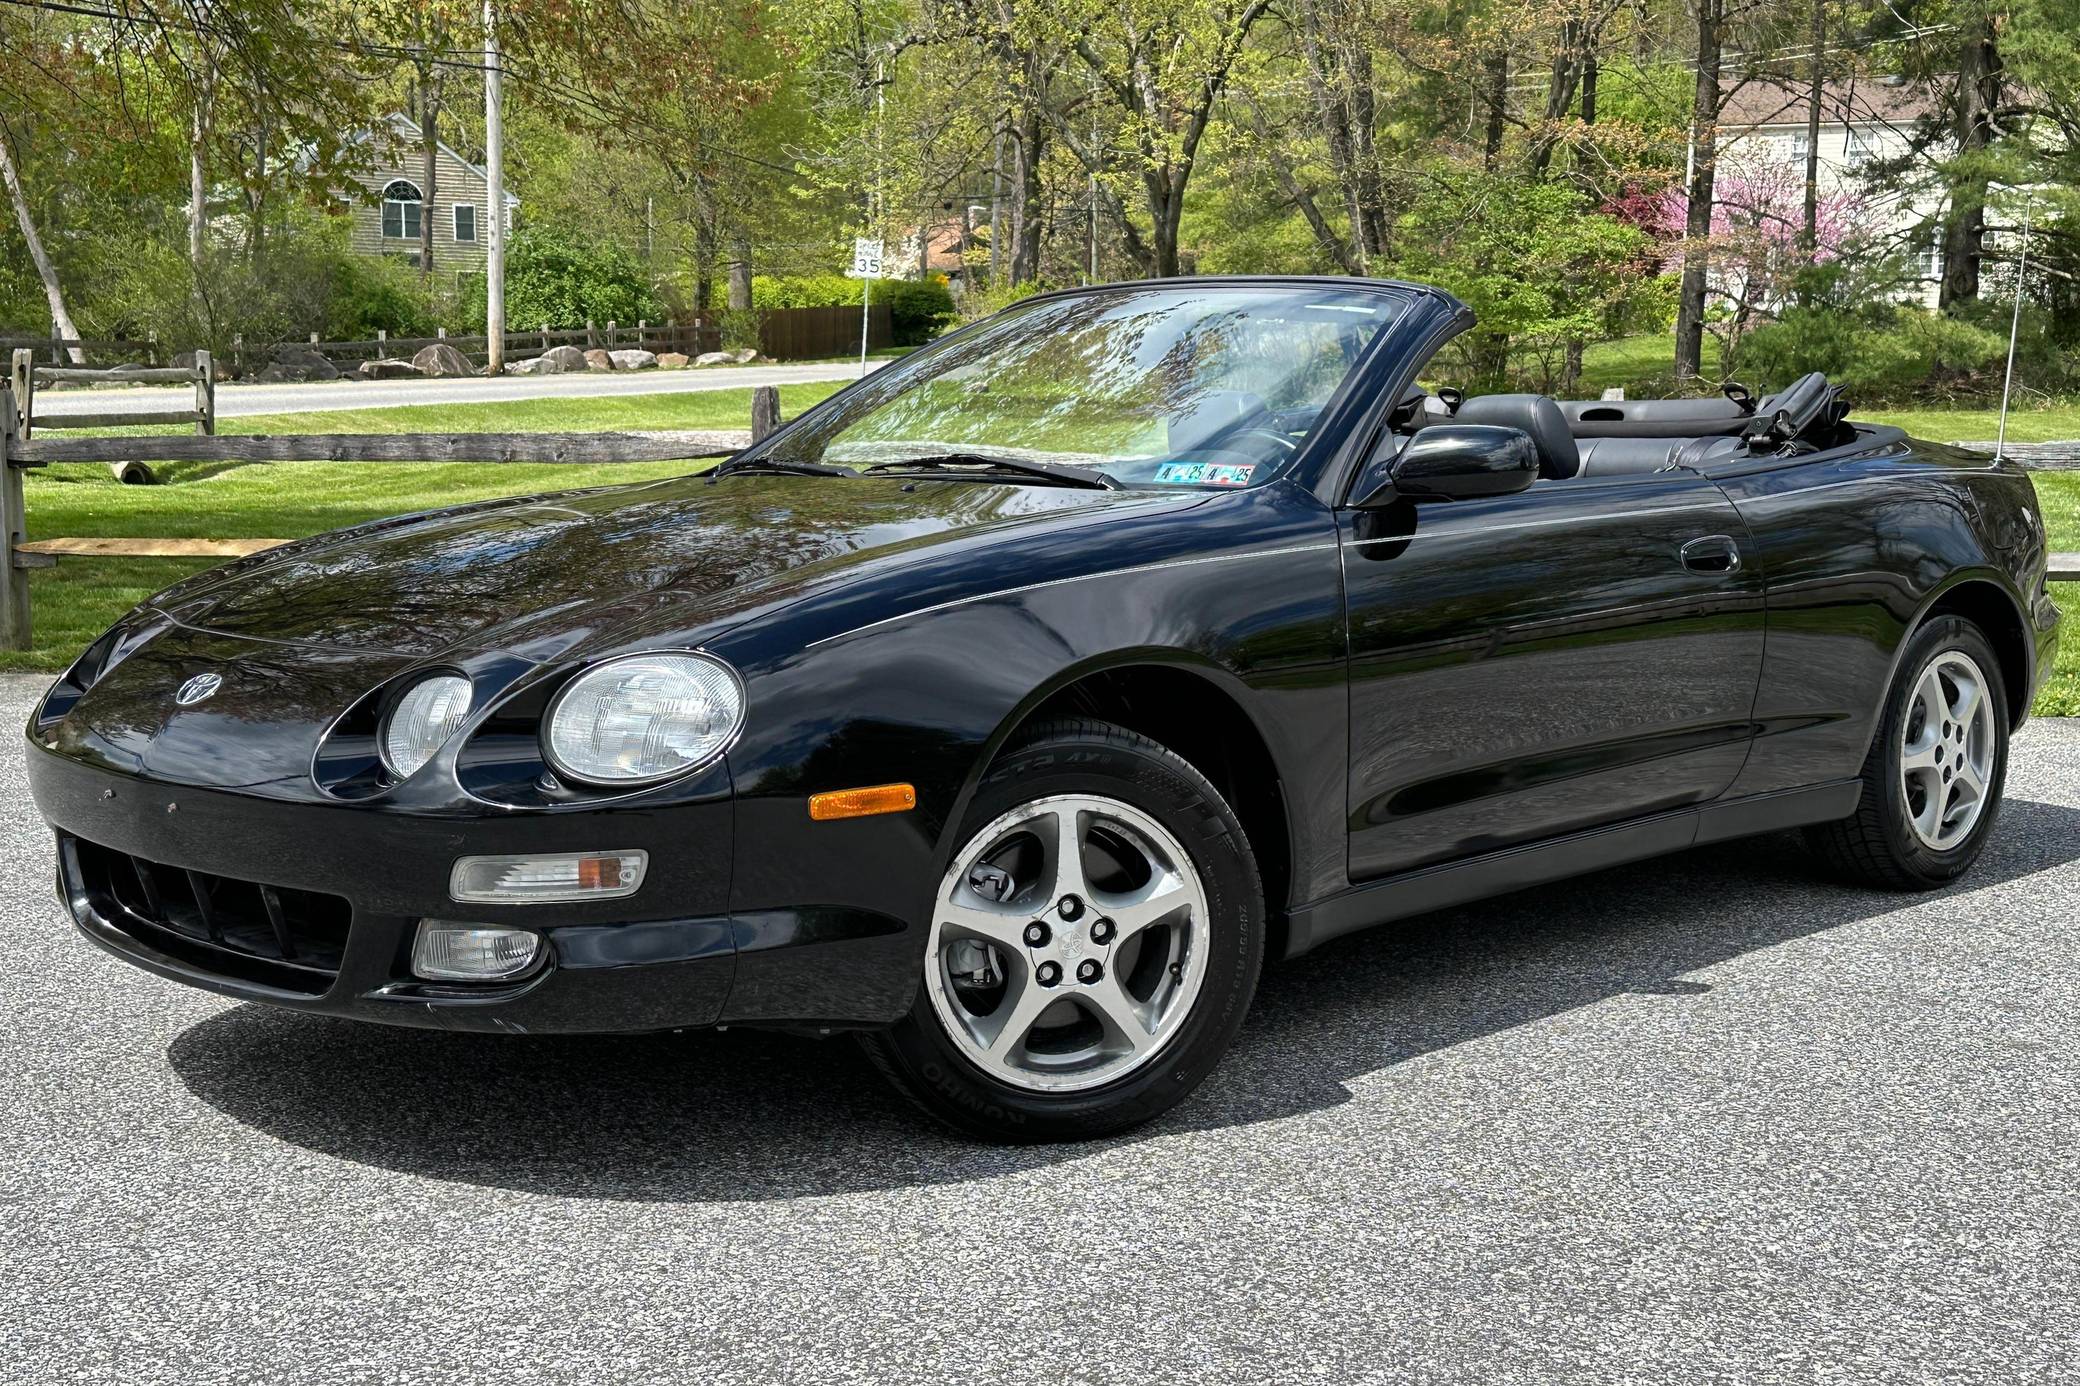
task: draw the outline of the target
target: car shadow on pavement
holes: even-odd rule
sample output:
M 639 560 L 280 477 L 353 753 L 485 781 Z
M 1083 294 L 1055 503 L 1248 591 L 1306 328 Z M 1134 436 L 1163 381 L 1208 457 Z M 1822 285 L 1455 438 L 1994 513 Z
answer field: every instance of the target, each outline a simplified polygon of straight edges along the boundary
M 1623 994 L 1685 996 L 1711 990 L 1683 974 L 1844 924 L 1949 899 L 2080 859 L 2080 808 L 2010 800 L 1986 855 L 1962 884 L 1930 897 L 1881 894 L 1830 881 L 1789 836 L 1727 844 L 1517 894 L 1361 934 L 1266 971 L 1252 1015 L 1234 1049 L 1197 1094 L 1164 1119 L 1111 1141 L 1075 1146 L 991 1147 L 942 1134 L 909 1111 L 849 1043 L 743 1030 L 634 1037 L 507 1037 L 396 1029 L 243 1004 L 189 1027 L 169 1047 L 171 1067 L 199 1099 L 262 1133 L 318 1153 L 420 1176 L 569 1197 L 681 1202 L 780 1199 L 988 1178 L 1181 1132 L 1273 1120 L 1348 1102 L 1350 1081 L 1418 1057 Z

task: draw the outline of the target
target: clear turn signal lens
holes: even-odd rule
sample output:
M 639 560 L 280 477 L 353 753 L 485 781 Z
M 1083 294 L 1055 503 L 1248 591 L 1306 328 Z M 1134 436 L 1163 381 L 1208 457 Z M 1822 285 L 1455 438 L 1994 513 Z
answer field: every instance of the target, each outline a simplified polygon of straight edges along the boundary
M 451 877 L 451 897 L 458 902 L 512 904 L 610 899 L 632 895 L 641 885 L 647 871 L 647 851 L 627 851 L 560 854 L 475 856 L 457 859 Z
M 540 952 L 541 936 L 527 930 L 426 919 L 420 922 L 413 949 L 412 970 L 421 978 L 439 981 L 494 981 L 515 978 L 532 968 Z

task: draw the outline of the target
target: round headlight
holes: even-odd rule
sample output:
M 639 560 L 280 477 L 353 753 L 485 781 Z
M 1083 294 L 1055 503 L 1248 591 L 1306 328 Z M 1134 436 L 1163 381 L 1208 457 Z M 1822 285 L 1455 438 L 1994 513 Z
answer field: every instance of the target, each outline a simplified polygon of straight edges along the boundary
M 469 711 L 472 689 L 469 680 L 452 674 L 432 676 L 414 685 L 391 711 L 382 728 L 380 743 L 383 761 L 399 777 L 409 777 L 429 761 L 465 719 Z
M 542 738 L 544 754 L 555 769 L 579 780 L 613 784 L 634 784 L 664 779 L 701 764 L 725 750 L 742 725 L 745 704 L 739 680 L 729 667 L 707 656 L 674 653 L 636 655 L 609 660 L 579 675 L 559 694 L 548 713 Z

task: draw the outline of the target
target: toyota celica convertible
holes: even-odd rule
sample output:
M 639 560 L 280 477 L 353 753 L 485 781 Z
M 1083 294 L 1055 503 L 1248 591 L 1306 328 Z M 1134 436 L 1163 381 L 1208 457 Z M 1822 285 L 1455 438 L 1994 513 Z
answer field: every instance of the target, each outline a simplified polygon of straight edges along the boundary
M 879 1070 L 933 1116 L 988 1139 L 1077 1139 L 1140 1123 L 1187 1097 L 1236 1037 L 1263 966 L 1372 925 L 1686 847 L 1797 827 L 1835 867 L 1880 889 L 1933 889 L 1969 869 L 1995 825 L 2010 739 L 2052 663 L 2060 616 L 2046 593 L 2046 536 L 2030 480 L 2013 464 L 1850 421 L 1838 389 L 1811 375 L 1768 397 L 1584 402 L 1424 388 L 1428 363 L 1473 317 L 1453 296 L 1421 285 L 1348 279 L 1212 278 L 1115 285 L 1033 297 L 860 380 L 707 474 L 410 514 L 294 543 L 183 581 L 128 613 L 55 682 L 27 728 L 34 799 L 56 831 L 59 893 L 88 939 L 145 970 L 233 997 L 357 1020 L 520 1035 L 741 1025 L 859 1034 Z

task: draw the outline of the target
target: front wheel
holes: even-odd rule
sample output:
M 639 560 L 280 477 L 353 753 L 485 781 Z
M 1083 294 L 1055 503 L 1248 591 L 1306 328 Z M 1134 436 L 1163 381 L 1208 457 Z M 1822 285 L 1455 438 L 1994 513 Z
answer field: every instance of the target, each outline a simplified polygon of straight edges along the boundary
M 1863 790 L 1855 816 L 1811 830 L 1809 838 L 1820 854 L 1850 878 L 1887 889 L 1928 890 L 1957 878 L 1977 859 L 1996 818 L 2004 785 L 2009 733 L 2006 691 L 1997 655 L 1979 626 L 1962 617 L 1932 619 L 1912 637 L 1902 657 L 1862 773 Z
M 980 787 L 934 897 L 918 998 L 909 1016 L 888 1031 L 863 1037 L 870 1056 L 895 1084 L 929 1113 L 969 1135 L 1020 1141 L 1083 1139 L 1140 1124 L 1184 1098 L 1227 1050 L 1253 996 L 1263 950 L 1264 910 L 1257 867 L 1242 829 L 1219 792 L 1192 766 L 1153 741 L 1107 723 L 1046 724 L 999 759 Z

